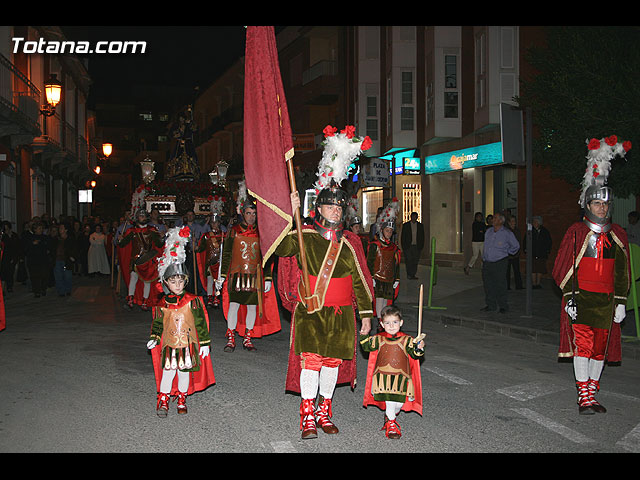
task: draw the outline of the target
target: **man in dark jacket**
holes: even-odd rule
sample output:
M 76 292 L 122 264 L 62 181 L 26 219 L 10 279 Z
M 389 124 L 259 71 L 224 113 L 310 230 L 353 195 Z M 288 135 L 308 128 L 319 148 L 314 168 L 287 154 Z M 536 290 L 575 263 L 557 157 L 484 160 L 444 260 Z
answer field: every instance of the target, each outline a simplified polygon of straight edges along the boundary
M 401 247 L 405 257 L 405 261 L 408 279 L 417 279 L 416 274 L 421 252 L 424 246 L 424 228 L 422 223 L 417 221 L 418 217 L 417 212 L 411 212 L 410 221 L 403 224 L 401 232 Z

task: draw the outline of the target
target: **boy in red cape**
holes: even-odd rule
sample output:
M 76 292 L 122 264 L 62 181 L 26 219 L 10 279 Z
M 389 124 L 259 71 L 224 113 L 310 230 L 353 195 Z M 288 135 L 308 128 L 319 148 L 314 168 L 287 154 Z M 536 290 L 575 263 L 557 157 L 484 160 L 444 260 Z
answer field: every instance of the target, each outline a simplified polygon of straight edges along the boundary
M 372 336 L 360 334 L 360 345 L 365 352 L 370 352 L 364 396 L 363 406 L 374 405 L 385 411 L 385 422 L 383 426 L 387 438 L 396 439 L 401 437 L 401 430 L 396 418 L 400 411 L 410 412 L 415 411 L 422 416 L 422 387 L 419 363 L 418 359 L 424 355 L 424 333 L 415 339 L 400 331 L 403 321 L 401 311 L 395 306 L 390 305 L 383 308 L 380 314 L 380 322 L 384 331 Z
M 172 395 L 177 397 L 177 410 L 179 414 L 187 414 L 186 396 L 202 390 L 215 383 L 215 379 L 209 354 L 210 348 L 209 318 L 201 298 L 185 291 L 188 280 L 188 272 L 184 263 L 186 259 L 184 246 L 189 238 L 189 227 L 175 227 L 167 233 L 164 256 L 160 259 L 158 267 L 165 291 L 162 304 L 153 308 L 153 319 L 148 347 L 151 351 L 157 390 L 157 415 L 163 418 L 167 416 L 169 399 Z

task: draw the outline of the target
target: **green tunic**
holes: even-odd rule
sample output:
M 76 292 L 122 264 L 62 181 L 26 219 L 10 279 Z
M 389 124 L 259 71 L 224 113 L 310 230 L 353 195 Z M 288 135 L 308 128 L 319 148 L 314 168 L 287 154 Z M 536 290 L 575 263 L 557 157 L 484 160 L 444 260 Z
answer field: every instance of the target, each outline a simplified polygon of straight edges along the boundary
M 294 329 L 294 351 L 297 355 L 303 352 L 316 353 L 322 356 L 347 360 L 352 359 L 354 354 L 355 320 L 353 306 L 350 301 L 348 305 L 336 306 L 323 306 L 318 312 L 308 313 L 304 303 L 298 303 L 293 313 Z M 358 261 L 354 248 L 343 235 L 332 278 L 344 278 L 350 276 L 357 307 L 362 318 L 370 317 L 373 313 L 372 308 L 372 293 L 369 289 L 361 266 Z M 331 242 L 324 238 L 316 230 L 304 229 L 304 243 L 309 276 L 317 276 Z M 277 256 L 296 256 L 300 266 L 297 230 L 288 234 L 274 251 Z M 328 288 L 331 289 L 331 281 Z

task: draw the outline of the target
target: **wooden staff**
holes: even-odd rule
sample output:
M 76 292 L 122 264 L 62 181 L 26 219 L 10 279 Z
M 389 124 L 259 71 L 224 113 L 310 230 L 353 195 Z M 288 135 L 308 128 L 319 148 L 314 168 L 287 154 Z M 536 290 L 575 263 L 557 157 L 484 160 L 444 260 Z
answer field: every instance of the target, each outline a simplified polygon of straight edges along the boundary
M 299 207 L 293 212 L 298 232 L 298 239 L 300 254 L 300 260 L 302 271 L 302 280 L 304 289 L 305 297 L 304 301 L 308 309 L 313 309 L 313 305 L 311 305 L 311 294 L 308 270 L 306 257 L 306 253 L 304 247 L 301 216 Z M 291 193 L 297 192 L 297 188 L 295 180 L 295 176 L 293 168 L 292 159 L 288 159 L 287 162 L 289 180 Z
M 418 336 L 420 336 L 421 332 L 422 325 L 423 305 L 423 284 L 420 285 L 419 303 L 418 322 Z
M 114 273 L 115 253 L 115 244 L 113 241 L 113 237 L 112 240 L 112 246 L 111 265 L 111 270 L 110 287 L 113 288 Z

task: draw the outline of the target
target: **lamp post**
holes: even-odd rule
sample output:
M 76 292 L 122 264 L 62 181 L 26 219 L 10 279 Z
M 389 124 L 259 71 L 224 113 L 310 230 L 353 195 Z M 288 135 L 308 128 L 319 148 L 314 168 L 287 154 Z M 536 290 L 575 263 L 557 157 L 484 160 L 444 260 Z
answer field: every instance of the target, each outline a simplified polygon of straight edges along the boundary
M 57 79 L 56 74 L 51 74 L 50 79 L 44 83 L 45 96 L 47 104 L 42 106 L 40 112 L 46 117 L 53 116 L 55 113 L 55 108 L 61 100 L 62 84 Z
M 217 163 L 216 168 L 219 180 L 219 182 L 224 186 L 222 187 L 226 187 L 226 178 L 229 165 L 230 164 L 226 163 L 223 159 L 221 161 Z

